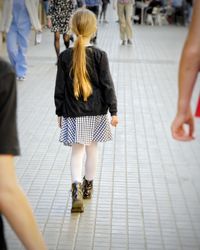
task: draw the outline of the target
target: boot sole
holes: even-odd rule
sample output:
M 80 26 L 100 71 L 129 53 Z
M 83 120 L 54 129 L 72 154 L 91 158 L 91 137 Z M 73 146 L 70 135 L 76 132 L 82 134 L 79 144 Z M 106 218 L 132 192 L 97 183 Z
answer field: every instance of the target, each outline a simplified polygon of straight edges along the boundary
M 82 212 L 84 212 L 84 208 L 83 203 L 82 201 L 75 201 L 73 204 L 72 208 L 71 209 L 71 213 Z

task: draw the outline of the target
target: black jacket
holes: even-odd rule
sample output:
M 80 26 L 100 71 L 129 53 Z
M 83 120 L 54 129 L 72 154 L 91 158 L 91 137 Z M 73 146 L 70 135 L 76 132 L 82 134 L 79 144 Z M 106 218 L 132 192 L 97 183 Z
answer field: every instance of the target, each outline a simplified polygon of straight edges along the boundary
M 96 115 L 104 115 L 109 111 L 111 115 L 117 115 L 117 102 L 115 93 L 114 86 L 110 72 L 109 67 L 107 56 L 105 52 L 95 47 L 90 46 L 86 48 L 86 54 L 87 68 L 91 83 L 92 84 L 93 92 L 86 102 L 83 101 L 83 98 L 75 99 L 73 91 L 73 83 L 71 71 L 72 60 L 73 48 L 69 48 L 60 54 L 58 62 L 58 66 L 57 73 L 55 91 L 54 97 L 55 99 L 56 113 L 58 116 L 69 117 L 91 116 Z

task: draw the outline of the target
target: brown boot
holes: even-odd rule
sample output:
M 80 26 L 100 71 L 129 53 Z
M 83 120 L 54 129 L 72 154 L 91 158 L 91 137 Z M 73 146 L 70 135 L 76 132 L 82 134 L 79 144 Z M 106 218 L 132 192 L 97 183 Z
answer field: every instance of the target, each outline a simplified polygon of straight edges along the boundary
M 83 189 L 83 199 L 91 199 L 93 190 L 93 180 L 91 181 L 86 180 L 85 176 L 83 179 L 83 185 L 82 183 Z
M 72 184 L 72 206 L 71 211 L 72 213 L 77 212 L 82 212 L 84 211 L 83 202 L 83 196 L 82 187 L 81 183 L 76 182 Z

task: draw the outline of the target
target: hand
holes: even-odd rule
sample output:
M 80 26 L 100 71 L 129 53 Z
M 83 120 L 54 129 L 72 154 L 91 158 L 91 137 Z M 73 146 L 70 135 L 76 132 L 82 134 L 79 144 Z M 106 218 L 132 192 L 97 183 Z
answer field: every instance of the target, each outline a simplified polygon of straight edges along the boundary
M 52 26 L 51 18 L 49 16 L 47 19 L 47 27 L 49 28 L 53 27 Z
M 57 119 L 58 117 L 58 124 L 59 128 L 62 128 L 62 117 L 61 116 L 59 117 L 58 115 Z
M 35 29 L 36 32 L 41 32 L 42 34 L 42 30 L 43 32 L 41 25 L 39 29 Z
M 118 125 L 118 117 L 116 116 L 112 116 L 111 121 L 111 125 L 115 127 Z
M 184 141 L 190 141 L 194 139 L 195 139 L 194 135 L 194 118 L 190 109 L 187 113 L 188 114 L 182 114 L 178 113 L 175 118 L 171 126 L 171 130 L 172 136 L 175 140 Z M 186 126 L 189 127 L 189 131 L 187 131 Z

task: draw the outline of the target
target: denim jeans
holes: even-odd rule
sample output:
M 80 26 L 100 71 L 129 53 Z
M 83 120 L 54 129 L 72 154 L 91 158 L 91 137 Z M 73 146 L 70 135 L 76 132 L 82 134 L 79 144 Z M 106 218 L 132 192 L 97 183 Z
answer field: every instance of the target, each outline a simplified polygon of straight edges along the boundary
M 13 19 L 9 30 L 7 34 L 7 48 L 8 54 L 10 61 L 14 68 L 18 77 L 22 77 L 26 75 L 27 69 L 27 62 L 26 57 L 28 46 L 29 34 L 31 30 L 31 25 L 30 18 L 25 6 L 24 5 L 24 9 L 21 9 L 17 8 L 14 4 L 13 9 Z

